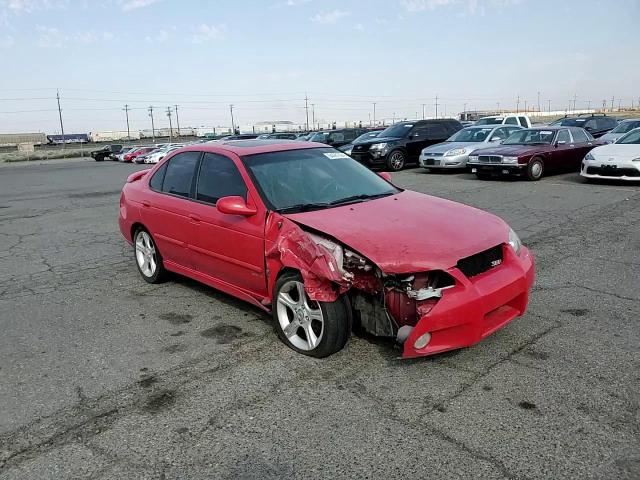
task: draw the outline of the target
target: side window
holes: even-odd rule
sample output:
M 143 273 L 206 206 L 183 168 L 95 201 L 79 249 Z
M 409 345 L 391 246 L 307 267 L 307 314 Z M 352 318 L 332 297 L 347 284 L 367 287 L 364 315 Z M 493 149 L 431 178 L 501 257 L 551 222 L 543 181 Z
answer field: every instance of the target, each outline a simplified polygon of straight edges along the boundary
M 593 130 L 598 130 L 598 127 L 595 119 L 590 119 L 584 124 L 583 128 Z
M 354 130 L 346 130 L 344 134 L 344 141 L 350 142 L 356 139 L 356 131 Z
M 556 141 L 559 145 L 560 143 L 569 144 L 570 142 L 570 138 L 568 130 L 564 129 L 559 131 L 557 137 Z
M 423 139 L 427 136 L 429 130 L 429 126 L 425 124 L 421 124 L 423 125 L 418 125 L 413 128 L 410 134 L 410 138 Z
M 440 124 L 433 124 L 427 126 L 427 140 L 438 140 L 440 139 L 445 140 L 447 137 L 447 132 L 444 126 Z
M 507 117 L 504 123 L 510 125 L 518 125 L 518 119 L 515 117 Z
M 585 143 L 589 140 L 586 134 L 583 130 L 579 129 L 572 129 L 571 132 L 573 139 L 574 143 Z
M 200 152 L 191 151 L 178 154 L 171 158 L 168 163 L 162 186 L 163 192 L 186 197 L 190 197 L 191 186 L 196 165 L 200 156 Z
M 520 117 L 518 118 L 519 120 L 520 126 L 525 127 L 523 128 L 528 128 L 527 119 L 524 117 Z
M 341 132 L 337 132 L 335 133 L 331 133 L 329 136 L 329 141 L 332 142 L 340 142 L 345 141 L 345 134 Z
M 228 196 L 240 196 L 246 199 L 247 193 L 247 188 L 241 175 L 233 161 L 229 158 L 225 156 L 211 153 L 206 153 L 202 160 L 198 177 L 196 191 L 196 199 L 205 202 L 215 204 L 220 198 Z
M 507 128 L 499 128 L 494 131 L 494 132 L 489 140 L 492 141 L 498 141 L 503 140 L 508 136 L 506 132 Z
M 161 191 L 164 178 L 168 163 L 169 162 L 165 162 L 154 174 L 149 182 L 150 189 L 157 191 Z

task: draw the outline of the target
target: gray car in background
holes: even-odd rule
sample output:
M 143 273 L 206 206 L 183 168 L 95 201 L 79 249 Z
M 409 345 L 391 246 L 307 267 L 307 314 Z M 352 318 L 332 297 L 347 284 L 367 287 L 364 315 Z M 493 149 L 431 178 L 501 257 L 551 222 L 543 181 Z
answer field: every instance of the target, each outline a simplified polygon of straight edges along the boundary
M 467 164 L 468 158 L 470 153 L 477 149 L 486 147 L 504 140 L 514 132 L 522 129 L 522 127 L 513 125 L 484 125 L 480 126 L 473 126 L 467 127 L 457 132 L 444 142 L 427 147 L 423 149 L 419 158 L 419 166 L 429 169 L 465 169 Z
M 632 119 L 627 119 L 622 121 L 612 130 L 608 133 L 599 138 L 599 141 L 603 143 L 615 143 L 618 139 L 622 137 L 632 130 L 640 127 L 640 118 L 636 118 Z

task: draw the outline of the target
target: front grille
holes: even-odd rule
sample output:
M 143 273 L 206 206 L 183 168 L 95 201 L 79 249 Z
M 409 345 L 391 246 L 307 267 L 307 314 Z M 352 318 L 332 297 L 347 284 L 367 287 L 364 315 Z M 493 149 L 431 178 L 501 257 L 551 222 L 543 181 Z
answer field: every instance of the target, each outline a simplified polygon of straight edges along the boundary
M 436 160 L 432 158 L 428 158 L 424 160 L 424 165 L 431 166 L 435 166 L 440 165 L 440 160 Z
M 433 157 L 439 157 L 445 155 L 442 153 L 432 153 L 430 152 L 423 155 Z
M 614 177 L 620 177 L 624 176 L 631 177 L 640 177 L 640 171 L 636 169 L 632 168 L 594 167 L 588 167 L 586 174 Z
M 478 161 L 482 163 L 500 163 L 502 162 L 502 158 L 503 157 L 499 156 L 481 155 L 478 157 Z
M 456 266 L 466 277 L 473 277 L 501 264 L 503 259 L 503 248 L 502 244 L 474 255 L 459 260 Z

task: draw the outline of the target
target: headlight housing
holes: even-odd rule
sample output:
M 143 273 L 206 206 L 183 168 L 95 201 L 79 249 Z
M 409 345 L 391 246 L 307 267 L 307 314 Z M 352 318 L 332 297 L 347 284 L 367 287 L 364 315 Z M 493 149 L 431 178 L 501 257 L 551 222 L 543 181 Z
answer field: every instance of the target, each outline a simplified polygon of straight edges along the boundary
M 466 150 L 463 148 L 457 148 L 459 149 L 454 149 L 446 152 L 444 155 L 445 156 L 453 156 L 462 155 L 466 154 Z
M 594 156 L 590 153 L 587 153 L 584 158 L 584 160 L 589 161 L 593 161 L 595 160 Z
M 507 164 L 517 164 L 518 162 L 518 157 L 510 156 L 504 156 L 502 159 L 502 163 Z
M 378 143 L 371 145 L 370 150 L 379 150 L 379 151 L 383 150 L 387 148 L 387 143 Z
M 519 257 L 522 245 L 521 241 L 518 236 L 513 229 L 509 228 L 509 238 L 508 243 Z

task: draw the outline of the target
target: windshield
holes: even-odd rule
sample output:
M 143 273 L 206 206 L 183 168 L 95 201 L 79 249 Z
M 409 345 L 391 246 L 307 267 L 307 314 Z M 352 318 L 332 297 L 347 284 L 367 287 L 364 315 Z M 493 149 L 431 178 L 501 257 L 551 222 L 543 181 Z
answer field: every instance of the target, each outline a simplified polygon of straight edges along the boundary
M 375 131 L 373 132 L 368 132 L 356 138 L 353 142 L 354 144 L 357 143 L 365 141 L 369 139 L 378 137 L 381 132 L 382 131 Z
M 274 152 L 246 156 L 242 159 L 266 202 L 276 210 L 291 213 L 308 210 L 327 208 L 343 202 L 348 203 L 363 201 L 373 198 L 395 194 L 398 190 L 375 173 L 346 155 L 331 148 L 315 148 Z
M 457 132 L 446 141 L 448 142 L 481 142 L 485 141 L 494 128 L 486 128 L 468 127 L 470 128 L 465 128 Z
M 624 121 L 611 131 L 610 133 L 627 133 L 636 128 L 640 127 L 640 120 L 635 120 L 631 121 Z
M 512 133 L 507 139 L 503 141 L 503 145 L 524 145 L 551 144 L 555 135 L 555 131 L 551 130 L 531 129 L 522 130 Z
M 326 143 L 328 138 L 329 134 L 328 132 L 317 132 L 311 136 L 310 141 L 313 142 Z
M 640 128 L 635 130 L 634 130 L 619 139 L 616 143 L 617 144 L 640 144 Z
M 378 136 L 381 138 L 388 137 L 394 137 L 403 138 L 407 137 L 409 133 L 414 125 L 413 123 L 399 123 L 389 127 L 381 132 Z
M 489 125 L 502 124 L 503 122 L 503 118 L 501 117 L 486 117 L 478 120 L 475 124 L 476 125 Z

